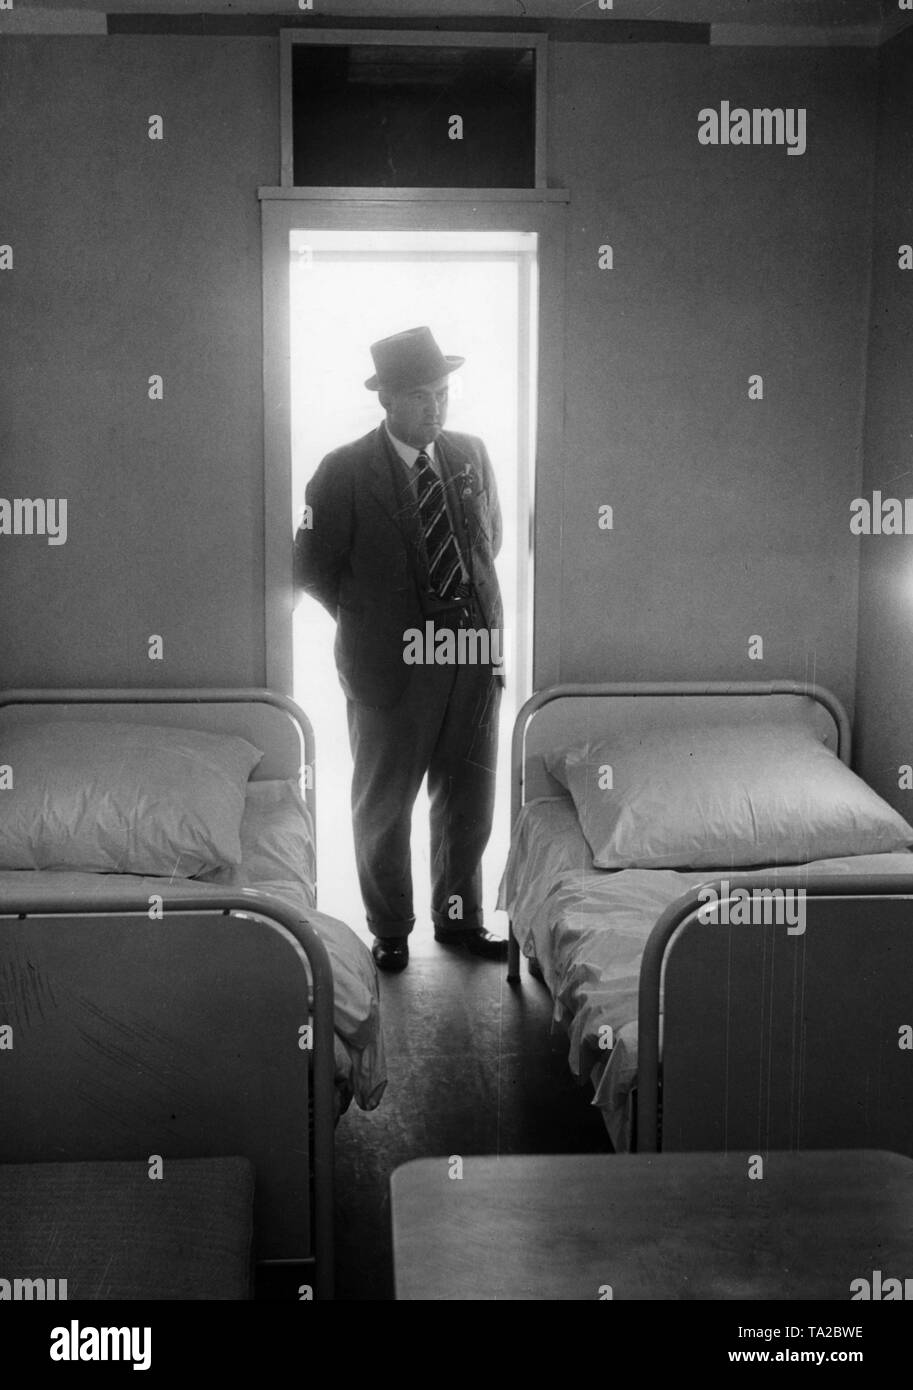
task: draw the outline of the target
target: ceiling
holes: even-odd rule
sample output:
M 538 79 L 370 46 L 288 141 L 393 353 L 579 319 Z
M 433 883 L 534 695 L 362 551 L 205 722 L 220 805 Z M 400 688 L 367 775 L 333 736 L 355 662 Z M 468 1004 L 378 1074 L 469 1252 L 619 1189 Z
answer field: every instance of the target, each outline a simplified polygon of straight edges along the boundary
M 294 0 L 16 0 L 12 11 L 0 11 L 0 33 L 106 33 L 106 15 L 168 15 L 190 17 L 206 14 L 240 20 L 245 16 L 288 16 L 291 23 L 307 23 L 308 14 L 325 27 L 336 18 L 347 22 L 415 19 L 423 29 L 447 20 L 587 21 L 591 24 L 636 21 L 710 24 L 712 43 L 809 44 L 878 44 L 913 22 L 913 13 L 899 10 L 899 0 L 611 0 L 612 10 L 601 8 L 607 0 L 311 0 L 311 11 L 301 11 Z
M 613 0 L 612 12 L 601 9 L 598 0 L 374 0 L 313 0 L 313 13 L 324 17 L 420 16 L 438 19 L 460 16 L 581 19 L 699 22 L 712 24 L 825 26 L 873 24 L 898 13 L 897 0 Z M 279 14 L 297 10 L 292 0 L 16 0 L 16 11 L 55 10 L 119 13 L 234 14 Z

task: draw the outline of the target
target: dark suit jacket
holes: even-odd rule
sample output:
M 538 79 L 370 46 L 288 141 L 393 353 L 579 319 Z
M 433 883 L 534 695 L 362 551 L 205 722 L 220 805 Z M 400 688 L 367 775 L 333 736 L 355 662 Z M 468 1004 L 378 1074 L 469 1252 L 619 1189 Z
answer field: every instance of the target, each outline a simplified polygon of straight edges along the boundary
M 335 654 L 341 685 L 349 699 L 379 707 L 390 707 L 399 699 L 414 668 L 403 662 L 404 632 L 434 618 L 437 627 L 447 627 L 447 619 L 429 607 L 427 566 L 414 488 L 382 425 L 361 439 L 333 451 L 323 460 L 306 489 L 311 525 L 300 527 L 295 540 L 295 586 L 319 600 L 337 622 Z M 443 430 L 435 443 L 435 454 L 447 489 L 458 540 L 488 628 L 502 627 L 501 597 L 493 563 L 501 545 L 501 520 L 493 471 L 483 441 L 468 435 Z

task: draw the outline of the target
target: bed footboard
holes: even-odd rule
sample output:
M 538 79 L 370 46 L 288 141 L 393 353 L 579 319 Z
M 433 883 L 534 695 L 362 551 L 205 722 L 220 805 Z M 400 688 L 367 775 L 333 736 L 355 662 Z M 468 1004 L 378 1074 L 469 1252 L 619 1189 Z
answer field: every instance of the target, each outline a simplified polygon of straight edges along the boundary
M 255 1256 L 261 1264 L 300 1264 L 317 1297 L 332 1298 L 334 1069 L 333 982 L 327 949 L 309 922 L 278 901 L 253 890 L 219 891 L 204 897 L 163 889 L 158 903 L 145 896 L 0 896 L 0 1022 L 9 1029 L 2 1063 L 4 1123 L 0 1129 L 0 1163 L 37 1163 L 103 1159 L 148 1161 L 160 1155 L 166 1182 L 169 1159 L 244 1155 L 255 1163 Z
M 913 1155 L 913 1063 L 910 1051 L 913 999 L 913 874 L 853 875 L 797 872 L 745 872 L 707 882 L 684 895 L 665 911 L 650 935 L 643 955 L 639 991 L 637 1150 L 741 1150 L 879 1148 Z

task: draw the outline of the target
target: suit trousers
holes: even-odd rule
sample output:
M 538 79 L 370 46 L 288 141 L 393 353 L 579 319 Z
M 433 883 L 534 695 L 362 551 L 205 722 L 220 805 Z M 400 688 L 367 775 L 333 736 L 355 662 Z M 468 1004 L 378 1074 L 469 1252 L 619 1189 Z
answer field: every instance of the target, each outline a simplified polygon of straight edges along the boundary
M 412 811 L 424 777 L 428 778 L 433 922 L 451 929 L 471 929 L 483 926 L 481 858 L 490 835 L 493 814 L 501 685 L 488 665 L 415 665 L 403 695 L 391 709 L 348 701 L 349 736 L 353 756 L 352 811 L 358 875 L 369 928 L 376 937 L 404 937 L 414 926 L 410 847 Z

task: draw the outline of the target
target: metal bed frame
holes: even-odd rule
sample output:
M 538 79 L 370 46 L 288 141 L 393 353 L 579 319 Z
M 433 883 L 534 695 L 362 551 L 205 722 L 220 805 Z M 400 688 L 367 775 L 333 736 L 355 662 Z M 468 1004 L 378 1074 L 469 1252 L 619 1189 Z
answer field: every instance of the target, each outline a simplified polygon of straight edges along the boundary
M 824 707 L 833 719 L 836 730 L 838 755 L 848 766 L 851 753 L 851 736 L 849 720 L 841 704 L 831 692 L 818 685 L 786 680 L 774 680 L 767 682 L 674 682 L 569 683 L 552 686 L 535 693 L 527 700 L 518 713 L 514 726 L 511 751 L 511 823 L 513 827 L 525 802 L 526 780 L 526 745 L 530 725 L 537 713 L 556 700 L 601 697 L 644 697 L 701 696 L 724 697 L 793 695 L 809 697 Z M 509 933 L 508 982 L 517 983 L 520 977 L 520 950 L 511 924 Z
M 154 688 L 44 689 L 22 688 L 0 691 L 0 710 L 14 706 L 35 707 L 49 705 L 62 705 L 65 712 L 79 705 L 119 706 L 160 705 L 164 706 L 217 704 L 226 705 L 268 705 L 286 714 L 297 730 L 301 745 L 301 754 L 298 774 L 303 796 L 316 828 L 316 790 L 315 743 L 312 725 L 306 714 L 293 700 L 281 693 L 263 688 L 220 689 Z M 256 768 L 253 777 L 262 776 L 262 768 Z M 309 767 L 311 776 L 304 775 Z
M 897 1150 L 913 1157 L 913 1075 L 890 1030 L 913 1021 L 909 972 L 913 959 L 913 874 L 846 875 L 798 871 L 778 874 L 744 871 L 697 885 L 662 912 L 645 945 L 639 981 L 636 1131 L 638 1153 L 691 1146 L 663 1140 L 663 1120 L 668 1131 L 671 1058 L 681 1129 L 694 1123 L 684 1108 L 694 1106 L 694 1058 L 703 1045 L 708 1019 L 695 1031 L 691 992 L 711 953 L 726 961 L 726 985 L 758 1005 L 756 1019 L 736 1018 L 743 1029 L 740 1063 L 759 1123 L 755 1134 L 761 1148 L 854 1147 L 854 1137 L 866 1123 L 876 1132 L 862 1146 Z M 795 889 L 806 894 L 805 935 L 778 952 L 778 926 L 755 923 L 746 942 L 744 926 L 698 923 L 699 892 L 712 885 L 719 904 L 727 898 L 735 890 Z M 728 1134 L 719 1103 L 713 1102 L 707 1128 L 717 1126 L 722 1148 L 743 1147 L 744 1134 Z M 727 1038 L 723 1068 L 705 1087 L 721 1096 L 735 1082 L 727 1067 L 732 1060 Z M 778 1030 L 790 1052 L 786 1065 L 775 1066 L 772 1038 Z M 865 968 L 878 984 L 877 997 L 867 997 Z M 865 920 L 865 903 L 878 899 L 878 918 Z M 864 963 L 858 958 L 860 940 L 870 947 Z M 731 1013 L 719 1007 L 726 1028 L 732 1025 Z
M 913 1076 L 891 1029 L 910 1022 L 909 972 L 913 965 L 913 872 L 862 874 L 759 868 L 718 877 L 717 870 L 665 909 L 645 943 L 639 979 L 637 1085 L 634 1129 L 638 1151 L 753 1147 L 761 1152 L 790 1148 L 880 1147 L 913 1155 Z M 530 752 L 529 731 L 536 714 L 556 700 L 601 697 L 740 696 L 800 696 L 816 701 L 830 717 L 827 736 L 844 764 L 850 764 L 851 736 L 847 714 L 832 693 L 815 684 L 781 680 L 761 683 L 685 682 L 566 684 L 537 692 L 518 713 L 512 742 L 512 810 L 514 822 L 526 798 L 529 767 L 546 748 L 545 738 Z M 807 928 L 788 942 L 782 924 L 760 921 L 750 929 L 706 918 L 706 888 L 713 887 L 718 904 L 727 899 L 726 886 L 756 894 L 775 889 L 804 890 Z M 519 947 L 511 922 L 508 980 L 519 980 Z
M 334 1084 L 334 994 L 331 964 L 326 948 L 311 923 L 283 903 L 255 890 L 222 889 L 213 884 L 211 891 L 199 896 L 161 887 L 163 918 L 156 928 L 205 918 L 255 922 L 291 949 L 300 970 L 301 1011 L 313 1027 L 306 1074 L 300 1099 L 313 1096 L 312 1190 L 307 1227 L 310 1237 L 310 1252 L 259 1260 L 259 1264 L 303 1266 L 312 1272 L 315 1295 L 325 1300 L 333 1296 Z M 266 690 L 14 690 L 0 693 L 0 707 L 64 705 L 138 705 L 267 704 L 289 716 L 298 734 L 305 764 L 313 765 L 313 733 L 307 717 L 289 698 Z M 64 917 L 71 932 L 75 923 L 122 917 L 148 918 L 150 900 L 145 893 L 127 892 L 102 899 L 89 895 L 50 894 L 37 903 L 34 896 L 7 894 L 0 901 L 0 938 L 14 945 L 24 940 L 20 925 Z M 8 1126 L 0 1143 L 2 1161 L 47 1161 L 49 1122 L 44 1108 L 37 1114 L 28 1113 L 31 1151 L 23 1154 Z M 198 1154 L 199 1146 L 220 1142 L 215 1135 L 168 1135 L 170 1096 L 156 1095 L 154 1084 L 150 1086 L 150 1109 L 158 1107 L 163 1147 L 174 1139 L 178 1156 Z M 78 1120 L 77 1152 L 65 1152 L 65 1158 L 133 1156 L 134 1141 L 124 1140 L 129 1155 L 95 1153 L 91 1133 L 85 1132 L 84 1109 Z M 61 1085 L 62 1111 L 69 1107 L 71 1124 L 75 1113 L 71 1083 L 54 1076 L 48 1089 Z M 122 1054 L 138 1078 L 151 1070 L 148 1055 L 129 1056 Z M 302 1166 L 300 1153 L 292 1149 L 286 1157 L 285 1183 L 295 1183 L 294 1171 Z M 314 778 L 305 780 L 306 803 L 314 814 Z M 242 1077 L 244 1084 L 255 1091 L 264 1078 L 259 1073 Z M 43 1100 L 43 1074 L 33 1077 L 31 1090 Z M 102 1040 L 119 1049 L 128 1047 L 121 1033 Z M 308 1125 L 308 1115 L 297 1114 L 298 1132 Z M 55 1159 L 61 1158 L 61 1145 L 49 1143 Z M 301 1180 L 306 1192 L 308 1176 L 305 1163 Z M 162 964 L 167 973 L 168 957 L 165 951 Z M 221 1126 L 231 1130 L 232 1120 Z

